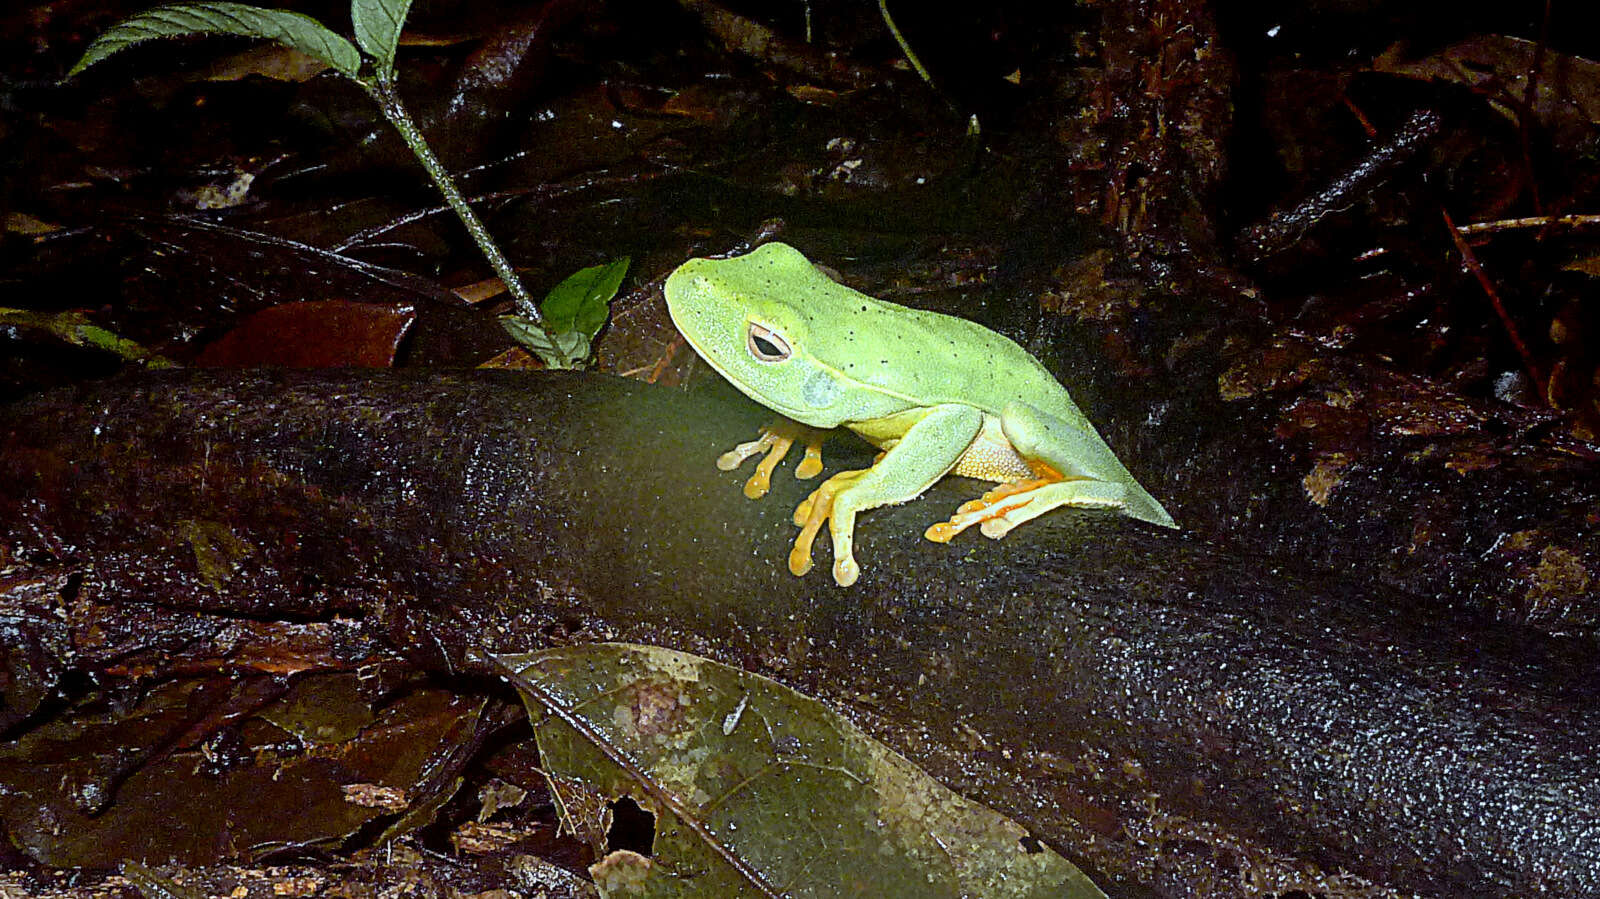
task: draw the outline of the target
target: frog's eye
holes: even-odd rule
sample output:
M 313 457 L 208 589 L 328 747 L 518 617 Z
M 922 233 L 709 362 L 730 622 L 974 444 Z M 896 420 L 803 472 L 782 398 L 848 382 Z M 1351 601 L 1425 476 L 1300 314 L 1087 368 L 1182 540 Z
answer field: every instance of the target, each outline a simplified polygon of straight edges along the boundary
M 772 363 L 785 361 L 791 356 L 792 350 L 787 340 L 780 333 L 751 321 L 748 326 L 747 337 L 747 346 L 749 351 L 758 361 Z

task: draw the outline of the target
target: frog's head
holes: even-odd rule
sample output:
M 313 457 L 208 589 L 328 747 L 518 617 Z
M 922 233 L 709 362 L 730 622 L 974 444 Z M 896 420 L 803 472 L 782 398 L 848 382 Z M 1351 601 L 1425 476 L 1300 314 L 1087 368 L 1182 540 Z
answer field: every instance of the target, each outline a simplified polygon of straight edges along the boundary
M 742 392 L 789 418 L 818 427 L 833 427 L 856 416 L 840 400 L 848 395 L 834 369 L 818 362 L 809 345 L 827 320 L 833 297 L 844 288 L 824 276 L 798 251 L 783 243 L 768 243 L 745 255 L 724 259 L 693 258 L 674 270 L 663 289 L 674 324 L 700 356 Z

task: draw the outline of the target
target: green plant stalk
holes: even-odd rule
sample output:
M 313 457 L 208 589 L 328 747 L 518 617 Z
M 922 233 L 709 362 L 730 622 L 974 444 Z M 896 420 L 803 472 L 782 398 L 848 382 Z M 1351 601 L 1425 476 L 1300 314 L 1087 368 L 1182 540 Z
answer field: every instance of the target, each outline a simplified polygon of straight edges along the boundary
M 436 156 L 400 100 L 393 81 L 388 73 L 380 71 L 370 79 L 360 78 L 355 79 L 373 99 L 424 168 L 448 204 L 460 219 L 473 239 L 511 295 L 518 314 L 549 334 L 548 328 L 536 302 L 526 290 L 510 264 Z M 575 368 L 574 362 L 558 349 L 551 339 L 553 358 L 544 359 L 551 368 Z
M 891 34 L 902 50 L 908 61 L 917 73 L 931 88 L 935 85 L 931 76 L 900 31 L 893 19 L 887 7 L 887 0 L 879 0 L 879 8 L 883 19 Z

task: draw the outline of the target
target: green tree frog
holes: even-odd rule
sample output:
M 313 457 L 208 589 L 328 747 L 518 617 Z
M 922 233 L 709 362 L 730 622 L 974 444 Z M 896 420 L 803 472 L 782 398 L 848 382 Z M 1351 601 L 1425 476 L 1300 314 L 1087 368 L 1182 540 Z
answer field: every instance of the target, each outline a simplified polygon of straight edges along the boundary
M 869 469 L 839 472 L 823 482 L 796 510 L 794 520 L 800 527 L 788 564 L 797 577 L 811 569 L 812 543 L 825 522 L 832 535 L 834 581 L 843 587 L 854 583 L 861 572 L 852 552 L 856 516 L 864 510 L 914 499 L 948 473 L 1000 484 L 926 530 L 926 539 L 943 543 L 974 524 L 991 539 L 1059 506 L 1108 508 L 1162 526 L 1177 527 L 1162 505 L 1137 483 L 1058 382 L 1034 357 L 1008 338 L 967 320 L 877 300 L 829 279 L 795 248 L 771 242 L 745 255 L 724 259 L 691 258 L 669 276 L 663 289 L 674 324 L 701 357 L 743 393 L 794 422 L 822 430 L 844 426 L 883 451 Z M 777 426 L 719 459 L 725 471 L 764 451 L 768 454 L 744 489 L 752 499 L 765 494 L 770 474 L 798 437 L 794 427 Z M 813 432 L 796 476 L 809 477 L 820 472 L 820 432 Z

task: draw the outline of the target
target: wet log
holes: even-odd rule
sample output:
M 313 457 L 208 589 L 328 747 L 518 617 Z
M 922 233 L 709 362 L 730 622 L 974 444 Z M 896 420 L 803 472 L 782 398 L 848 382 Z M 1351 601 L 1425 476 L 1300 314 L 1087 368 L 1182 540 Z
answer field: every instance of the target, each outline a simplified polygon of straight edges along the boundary
M 1210 882 L 1220 895 L 1244 895 L 1242 865 L 1336 887 L 1347 871 L 1380 888 L 1459 895 L 1585 895 L 1600 890 L 1600 741 L 1593 662 L 1582 646 L 1417 604 L 1361 572 L 1309 581 L 1275 571 L 1273 562 L 1100 512 L 1055 512 L 996 542 L 969 533 L 947 547 L 922 541 L 921 531 L 979 488 L 952 478 L 916 502 L 866 514 L 857 543 L 863 579 L 847 590 L 827 580 L 825 548 L 812 575 L 795 579 L 784 567 L 792 508 L 808 487 L 780 474 L 770 497 L 753 503 L 739 495 L 744 475 L 718 472 L 709 462 L 766 416 L 731 394 L 688 394 L 595 375 L 176 373 L 52 392 L 0 410 L 0 537 L 36 588 L 8 591 L 0 616 L 8 633 L 5 702 L 36 708 L 64 671 L 127 664 L 144 652 L 155 666 L 216 648 L 176 627 L 106 643 L 119 611 L 159 609 L 176 620 L 358 618 L 365 633 L 442 677 L 470 670 L 475 650 L 524 651 L 571 640 L 622 639 L 681 648 L 761 671 L 854 710 L 866 726 L 958 788 L 1018 819 L 1089 867 L 1114 892 L 1178 895 Z

